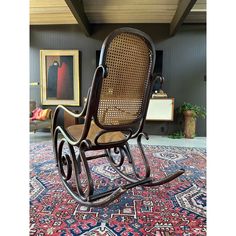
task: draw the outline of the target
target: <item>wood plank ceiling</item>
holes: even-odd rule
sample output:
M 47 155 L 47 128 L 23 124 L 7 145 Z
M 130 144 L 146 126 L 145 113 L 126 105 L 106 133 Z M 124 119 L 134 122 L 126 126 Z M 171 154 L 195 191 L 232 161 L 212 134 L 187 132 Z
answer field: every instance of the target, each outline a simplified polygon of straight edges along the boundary
M 206 0 L 130 0 L 83 0 L 30 0 L 30 25 L 43 25 L 66 24 L 84 24 L 84 20 L 91 24 L 127 23 L 165 23 L 172 24 L 175 19 L 180 13 L 180 22 L 176 23 L 206 23 Z M 73 10 L 73 4 L 76 9 Z M 76 18 L 76 11 L 78 15 Z M 80 17 L 82 13 L 83 17 Z

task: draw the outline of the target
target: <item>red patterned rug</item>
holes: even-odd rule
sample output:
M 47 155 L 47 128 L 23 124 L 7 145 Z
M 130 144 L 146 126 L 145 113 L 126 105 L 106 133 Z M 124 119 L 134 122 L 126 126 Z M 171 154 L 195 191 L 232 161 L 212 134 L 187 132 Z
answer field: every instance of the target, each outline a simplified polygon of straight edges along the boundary
M 118 235 L 127 236 L 145 235 L 166 236 L 179 236 L 206 235 L 206 175 L 205 171 L 206 167 L 206 150 L 203 148 L 193 148 L 143 145 L 155 177 L 160 178 L 182 167 L 187 171 L 183 175 L 171 182 L 162 186 L 149 188 L 137 187 L 129 190 L 116 201 L 107 207 L 99 208 L 90 208 L 79 205 L 66 191 L 60 179 L 54 160 L 51 142 L 43 142 L 30 145 L 30 235 L 57 235 L 64 236 L 75 235 L 94 236 L 105 235 L 114 236 Z M 118 183 L 121 179 L 107 163 L 105 158 L 93 160 L 92 171 L 96 179 L 95 183 L 105 187 L 109 183 Z M 131 145 L 131 149 L 138 157 L 139 151 L 135 145 Z

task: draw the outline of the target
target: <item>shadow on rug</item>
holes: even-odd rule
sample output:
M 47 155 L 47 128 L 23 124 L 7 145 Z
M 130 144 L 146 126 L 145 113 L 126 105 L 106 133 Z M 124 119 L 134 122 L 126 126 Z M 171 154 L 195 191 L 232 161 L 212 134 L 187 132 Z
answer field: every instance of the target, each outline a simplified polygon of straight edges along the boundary
M 163 177 L 182 167 L 187 171 L 180 177 L 169 183 L 159 187 L 137 187 L 128 191 L 117 200 L 108 206 L 101 208 L 90 208 L 77 204 L 73 198 L 66 191 L 61 181 L 55 165 L 51 142 L 43 142 L 36 144 L 30 144 L 30 235 L 58 235 L 62 236 L 77 235 L 89 235 L 94 236 L 105 235 L 114 236 L 118 235 L 127 236 L 139 235 L 174 236 L 206 235 L 206 181 L 205 177 L 206 161 L 206 150 L 202 148 L 192 148 L 161 146 L 154 146 L 144 145 L 144 149 L 150 162 L 154 177 L 159 178 Z M 121 183 L 121 179 L 107 163 L 105 158 L 101 158 L 93 161 L 91 166 L 96 185 L 102 188 L 114 184 Z M 135 145 L 131 145 L 131 150 L 139 157 L 138 149 Z

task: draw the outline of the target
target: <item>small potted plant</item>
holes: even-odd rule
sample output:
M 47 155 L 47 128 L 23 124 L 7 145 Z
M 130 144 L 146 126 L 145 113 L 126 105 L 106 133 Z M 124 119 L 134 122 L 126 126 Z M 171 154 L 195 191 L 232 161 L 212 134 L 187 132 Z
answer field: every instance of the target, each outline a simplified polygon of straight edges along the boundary
M 202 107 L 197 105 L 192 105 L 194 104 L 184 102 L 183 105 L 180 106 L 178 110 L 178 113 L 182 114 L 184 117 L 184 134 L 185 138 L 193 138 L 195 137 L 196 127 L 196 118 L 201 117 L 201 118 L 205 118 L 206 117 L 206 113 L 205 108 Z
M 175 139 L 179 139 L 184 138 L 184 135 L 182 131 L 181 130 L 177 130 L 179 131 L 176 131 L 173 133 L 167 136 L 170 138 Z

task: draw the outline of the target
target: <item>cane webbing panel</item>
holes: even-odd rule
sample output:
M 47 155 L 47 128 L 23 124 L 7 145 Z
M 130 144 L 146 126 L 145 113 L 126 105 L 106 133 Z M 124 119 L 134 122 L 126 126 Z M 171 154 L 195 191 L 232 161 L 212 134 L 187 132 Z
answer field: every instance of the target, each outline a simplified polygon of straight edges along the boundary
M 126 139 L 125 135 L 121 132 L 114 131 L 114 132 L 105 133 L 99 137 L 98 141 L 100 144 L 103 143 L 115 142 L 122 141 Z M 70 135 L 76 139 L 77 140 L 79 140 L 81 137 L 82 131 L 83 133 L 84 125 L 82 124 L 78 124 L 80 125 L 73 125 L 66 128 Z M 103 130 L 97 126 L 96 125 L 94 122 L 92 122 L 87 136 L 86 139 L 90 140 L 92 144 L 95 144 L 95 139 L 97 134 Z
M 98 110 L 98 120 L 103 125 L 120 125 L 129 124 L 137 119 L 140 115 L 142 111 L 142 106 L 144 97 L 148 84 L 152 61 L 151 52 L 145 40 L 140 36 L 130 33 L 123 33 L 116 36 L 111 42 L 107 50 L 105 62 L 108 72 L 108 76 L 103 81 Z

